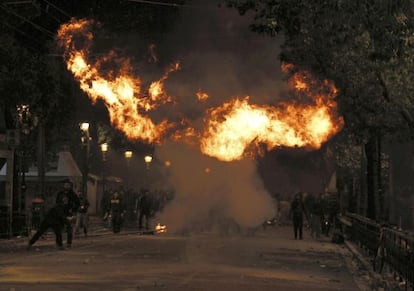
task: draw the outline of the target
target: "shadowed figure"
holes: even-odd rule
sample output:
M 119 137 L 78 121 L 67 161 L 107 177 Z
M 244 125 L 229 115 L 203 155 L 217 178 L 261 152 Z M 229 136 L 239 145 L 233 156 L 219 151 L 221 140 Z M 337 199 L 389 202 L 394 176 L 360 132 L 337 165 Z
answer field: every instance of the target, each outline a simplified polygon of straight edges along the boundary
M 300 192 L 296 194 L 294 199 L 291 204 L 290 213 L 290 217 L 292 218 L 293 222 L 294 238 L 297 239 L 302 239 L 303 237 L 303 220 L 304 214 L 306 217 L 306 213 L 302 198 L 302 193 Z
M 145 229 L 149 231 L 149 220 L 151 216 L 152 204 L 152 198 L 148 189 L 143 189 L 141 198 L 140 198 L 138 206 L 139 208 L 139 229 L 143 229 L 143 221 L 145 217 Z
M 65 225 L 67 233 L 67 246 L 70 248 L 72 244 L 73 233 L 72 222 L 74 215 L 76 215 L 80 205 L 79 198 L 73 190 L 73 183 L 68 179 L 63 180 L 63 190 L 58 193 L 56 199 L 56 205 L 62 205 L 63 207 L 64 214 L 67 219 L 65 221 Z
M 54 207 L 50 209 L 47 213 L 45 217 L 41 222 L 39 228 L 30 240 L 27 248 L 30 249 L 33 244 L 50 228 L 52 229 L 56 237 L 56 245 L 58 249 L 63 249 L 62 236 L 62 230 L 67 220 L 64 211 L 64 206 L 61 204 L 59 204 Z

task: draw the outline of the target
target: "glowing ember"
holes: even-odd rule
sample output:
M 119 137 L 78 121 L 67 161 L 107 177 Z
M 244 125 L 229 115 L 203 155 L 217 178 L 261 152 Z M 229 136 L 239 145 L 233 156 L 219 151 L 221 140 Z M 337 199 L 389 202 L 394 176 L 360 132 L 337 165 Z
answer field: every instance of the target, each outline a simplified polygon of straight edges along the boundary
M 209 97 L 207 93 L 200 91 L 199 90 L 196 94 L 197 97 L 199 101 L 206 101 Z
M 252 104 L 249 97 L 237 98 L 227 101 L 218 107 L 207 109 L 204 118 L 204 127 L 200 129 L 174 107 L 174 111 L 181 119 L 180 123 L 165 119 L 155 123 L 148 114 L 166 103 L 175 105 L 174 99 L 165 92 L 164 83 L 172 72 L 179 70 L 181 64 L 177 62 L 170 66 L 159 80 L 153 81 L 144 93 L 141 88 L 141 79 L 132 74 L 129 60 L 119 57 L 113 52 L 92 62 L 89 58 L 89 52 L 92 45 L 93 35 L 90 31 L 94 22 L 86 20 L 73 20 L 60 28 L 57 35 L 59 43 L 64 49 L 68 68 L 79 82 L 82 90 L 86 92 L 92 101 L 102 100 L 109 111 L 111 124 L 124 132 L 129 139 L 137 139 L 151 143 L 157 143 L 168 137 L 175 141 L 199 145 L 203 154 L 225 161 L 239 160 L 262 151 L 264 147 L 269 150 L 278 147 L 306 147 L 316 149 L 341 129 L 343 124 L 342 118 L 337 116 L 335 98 L 337 90 L 332 82 L 315 79 L 309 72 L 299 71 L 291 64 L 282 64 L 282 70 L 289 75 L 288 85 L 292 91 L 300 95 L 301 102 L 281 103 L 277 106 L 261 106 Z M 210 95 L 200 91 L 196 93 L 198 100 L 206 104 Z M 156 61 L 154 46 L 150 46 L 152 61 Z M 117 68 L 108 71 L 108 67 Z
M 159 223 L 155 226 L 155 233 L 166 233 L 167 231 L 167 226 L 165 225 L 163 225 Z

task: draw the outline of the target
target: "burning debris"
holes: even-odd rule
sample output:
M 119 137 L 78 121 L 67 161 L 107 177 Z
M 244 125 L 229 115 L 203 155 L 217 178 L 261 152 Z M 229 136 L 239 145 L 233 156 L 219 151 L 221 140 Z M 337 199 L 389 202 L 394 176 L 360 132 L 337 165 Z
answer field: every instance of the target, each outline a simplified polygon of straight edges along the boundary
M 167 226 L 159 223 L 157 223 L 157 225 L 155 227 L 155 233 L 161 234 L 163 233 L 167 233 Z

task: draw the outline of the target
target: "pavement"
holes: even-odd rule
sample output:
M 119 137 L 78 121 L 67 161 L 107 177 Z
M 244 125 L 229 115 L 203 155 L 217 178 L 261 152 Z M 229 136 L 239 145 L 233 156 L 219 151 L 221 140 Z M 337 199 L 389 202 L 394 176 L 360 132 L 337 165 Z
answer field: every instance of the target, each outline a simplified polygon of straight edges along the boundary
M 49 234 L 35 244 L 31 251 L 26 251 L 27 237 L 0 240 L 0 290 L 54 290 L 210 290 L 360 290 L 400 290 L 398 285 L 389 283 L 384 277 L 373 272 L 368 258 L 352 243 L 337 244 L 331 243 L 329 236 L 314 240 L 306 230 L 303 240 L 293 240 L 291 226 L 278 226 L 265 230 L 261 230 L 252 236 L 239 235 L 219 236 L 207 233 L 183 236 L 168 234 L 144 235 L 133 227 L 124 228 L 120 234 L 114 235 L 98 217 L 91 217 L 91 227 L 88 237 L 81 236 L 75 237 L 73 249 L 64 251 L 56 251 L 54 245 L 54 236 Z
M 94 238 L 93 237 L 109 235 L 113 234 L 111 229 L 108 227 L 108 223 L 98 216 L 89 216 L 89 222 L 88 237 Z M 21 250 L 22 246 L 27 246 L 28 241 L 28 237 L 24 236 L 18 236 L 7 239 L 0 239 L 0 252 L 15 251 Z M 54 243 L 55 239 L 53 232 L 49 230 L 40 238 L 36 245 L 42 245 L 47 244 Z M 142 232 L 136 227 L 132 225 L 128 225 L 123 228 L 123 234 L 138 233 Z M 82 234 L 78 234 L 80 235 L 75 235 L 75 239 L 83 239 L 87 238 Z M 34 234 L 35 230 L 33 230 L 32 235 Z

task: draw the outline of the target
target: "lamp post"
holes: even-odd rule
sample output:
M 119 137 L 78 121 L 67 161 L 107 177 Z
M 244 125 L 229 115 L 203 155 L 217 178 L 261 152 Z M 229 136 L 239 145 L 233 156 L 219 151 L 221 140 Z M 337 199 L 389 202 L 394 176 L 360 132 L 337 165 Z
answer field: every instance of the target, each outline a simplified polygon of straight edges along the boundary
M 107 143 L 103 143 L 102 145 L 101 143 L 102 162 L 102 197 L 105 197 L 105 172 L 106 154 L 107 153 L 109 147 Z M 96 203 L 96 211 L 98 212 L 99 207 L 98 208 L 99 203 L 97 198 Z
M 89 169 L 89 164 L 90 142 L 89 123 L 85 122 L 83 122 L 79 125 L 81 130 L 81 134 L 82 132 L 81 139 L 83 151 L 83 162 L 82 181 L 82 190 L 83 194 L 87 197 L 87 185 Z
M 108 152 L 108 148 L 109 148 L 107 143 L 103 143 L 100 145 L 102 154 L 102 158 L 105 163 L 106 160 L 106 153 Z
M 131 157 L 132 159 L 133 152 L 129 150 L 128 150 L 124 152 L 124 155 L 127 161 L 128 167 L 129 165 Z
M 146 155 L 144 158 L 144 162 L 145 160 L 147 170 L 149 170 L 150 164 L 152 161 L 152 156 L 150 155 Z
M 149 173 L 150 165 L 152 161 L 152 156 L 150 155 L 146 155 L 145 157 L 144 155 L 144 160 L 146 164 L 146 180 L 147 180 L 146 182 L 148 188 L 149 186 Z
M 107 156 L 108 149 L 108 145 L 107 143 L 103 143 L 100 145 L 102 156 L 103 165 L 102 170 L 102 193 L 104 196 L 105 190 L 105 171 L 105 166 L 104 166 L 107 159 L 106 154 Z
M 132 151 L 128 150 L 127 149 L 124 153 L 124 157 L 126 158 L 127 164 L 127 168 L 126 183 L 126 187 L 128 191 L 129 184 L 129 180 L 130 174 L 129 175 L 130 169 L 130 161 L 132 157 L 133 153 Z
M 17 218 L 19 227 L 25 223 L 28 229 L 31 223 L 29 217 L 27 202 L 26 191 L 27 190 L 25 173 L 27 172 L 27 165 L 26 154 L 29 148 L 29 136 L 32 130 L 37 126 L 38 120 L 35 114 L 33 114 L 29 104 L 21 104 L 16 105 L 16 132 L 22 139 L 18 148 L 18 186 L 16 207 L 13 205 L 15 202 L 12 195 L 10 203 L 10 224 L 12 224 L 14 219 Z M 13 209 L 17 210 L 18 217 L 13 217 Z M 10 235 L 12 235 L 12 228 L 10 225 Z M 24 223 L 22 219 L 26 220 Z

